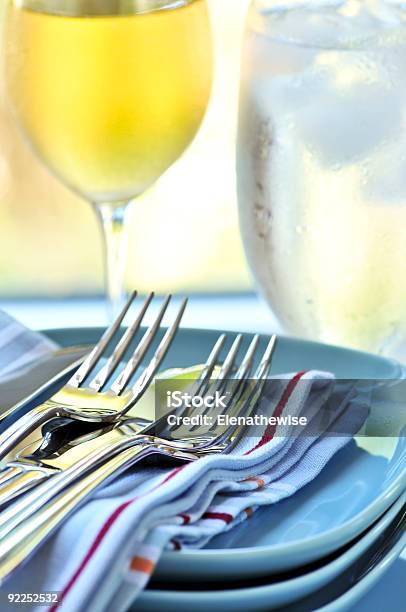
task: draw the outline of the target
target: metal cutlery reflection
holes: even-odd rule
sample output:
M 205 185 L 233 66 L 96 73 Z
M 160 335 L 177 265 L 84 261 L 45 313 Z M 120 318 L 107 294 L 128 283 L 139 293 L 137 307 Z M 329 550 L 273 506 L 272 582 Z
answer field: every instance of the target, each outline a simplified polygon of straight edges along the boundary
M 64 462 L 69 455 L 70 466 L 37 486 L 30 492 L 7 507 L 0 516 L 0 580 L 4 579 L 20 565 L 96 488 L 140 460 L 152 454 L 164 455 L 182 461 L 191 461 L 209 453 L 226 453 L 231 451 L 242 437 L 244 430 L 243 426 L 236 424 L 217 430 L 210 426 L 199 429 L 196 433 L 183 428 L 181 437 L 175 441 L 169 438 L 176 428 L 165 428 L 168 414 L 142 428 L 136 421 L 127 419 L 122 424 L 116 425 L 109 432 L 80 444 L 77 448 L 71 448 L 59 458 L 46 461 L 52 467 L 61 467 L 60 458 Z M 202 395 L 211 393 L 221 385 L 225 391 L 231 388 L 225 408 L 221 410 L 222 414 L 231 413 L 235 416 L 249 416 L 255 410 L 270 369 L 276 338 L 271 338 L 254 376 L 255 384 L 247 384 L 258 342 L 258 336 L 253 339 L 240 365 L 233 376 L 229 378 L 235 362 L 240 339 L 236 338 L 218 378 L 210 385 L 210 376 L 224 339 L 223 335 L 218 340 L 196 385 Z M 190 413 L 186 407 L 179 414 L 180 418 Z M 162 428 L 163 433 L 158 437 L 152 434 Z M 213 408 L 214 413 L 220 409 Z
M 53 419 L 46 424 L 43 430 L 43 437 L 23 450 L 16 461 L 9 462 L 0 474 L 0 507 L 50 477 L 72 466 L 104 444 L 110 444 L 114 434 L 106 435 L 112 427 L 101 429 L 98 424 L 93 424 L 93 431 L 83 430 L 83 423 L 66 419 Z M 214 382 L 209 384 L 227 336 L 222 333 L 213 347 L 199 377 L 193 385 L 191 391 L 193 395 L 213 394 L 232 380 L 233 390 L 229 400 L 236 402 L 239 387 L 250 374 L 259 339 L 256 335 L 252 340 L 237 370 L 230 380 L 231 371 L 235 364 L 238 350 L 243 336 L 238 335 L 228 353 L 220 370 L 216 372 Z M 264 360 L 257 371 L 258 378 L 262 379 L 275 345 L 275 338 L 269 343 L 269 350 L 264 354 Z M 153 422 L 144 420 L 138 422 L 140 430 Z M 173 426 L 163 433 L 170 436 L 176 432 Z M 132 420 L 133 429 L 137 421 Z M 187 415 L 189 409 L 184 409 Z M 113 452 L 109 446 L 109 452 Z
M 138 377 L 135 383 L 129 388 L 131 380 L 140 368 L 143 359 L 157 336 L 161 323 L 172 296 L 167 297 L 154 320 L 143 336 L 122 370 L 116 377 L 108 391 L 103 391 L 116 370 L 140 327 L 145 314 L 155 294 L 150 294 L 146 299 L 133 323 L 129 326 L 104 366 L 86 386 L 86 380 L 105 355 L 136 296 L 134 292 L 112 326 L 108 328 L 99 341 L 64 387 L 45 403 L 35 408 L 19 419 L 0 435 L 0 459 L 4 458 L 20 442 L 42 424 L 56 417 L 68 417 L 79 420 L 104 424 L 117 421 L 138 401 L 147 389 L 164 358 L 174 339 L 188 301 L 183 301 L 171 325 L 167 330 L 144 371 Z
M 114 424 L 101 429 L 99 423 L 93 424 L 86 423 L 85 431 L 81 421 L 63 418 L 54 418 L 47 422 L 42 429 L 42 434 L 40 439 L 29 445 L 20 452 L 16 461 L 10 461 L 0 473 L 0 507 L 61 470 L 72 466 L 81 458 L 85 457 L 92 449 L 87 442 L 108 432 Z M 222 334 L 217 340 L 192 391 L 197 394 L 202 392 L 213 374 L 218 358 L 226 339 L 226 335 Z M 218 377 L 219 383 L 227 376 L 234 362 L 227 358 Z M 142 422 L 140 429 L 154 421 Z M 247 371 L 247 359 L 244 359 L 244 371 Z M 89 431 L 89 426 L 93 425 L 93 431 Z M 258 341 L 256 337 L 254 349 Z M 241 341 L 240 335 L 236 340 Z M 233 348 L 229 354 L 233 354 Z
M 47 465 L 46 460 L 58 457 L 72 447 L 77 446 L 95 437 L 102 435 L 111 429 L 113 425 L 101 429 L 99 424 L 84 424 L 76 420 L 57 418 L 46 423 L 38 434 L 42 436 L 21 449 L 13 461 L 9 461 L 0 472 L 0 508 L 12 500 L 59 471 L 58 469 Z

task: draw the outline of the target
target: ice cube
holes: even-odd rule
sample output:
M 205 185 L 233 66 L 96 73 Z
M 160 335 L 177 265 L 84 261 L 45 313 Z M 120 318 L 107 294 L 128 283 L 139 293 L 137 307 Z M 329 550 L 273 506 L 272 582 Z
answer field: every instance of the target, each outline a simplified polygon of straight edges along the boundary
M 276 3 L 264 0 L 259 4 L 259 18 L 257 12 L 256 28 L 272 37 L 293 41 L 302 45 L 328 48 L 339 47 L 354 47 L 361 41 L 382 33 L 389 28 L 395 27 L 402 23 L 405 14 L 399 7 L 399 2 L 388 4 L 388 0 L 313 0 L 309 3 L 298 0 L 294 2 Z
M 400 129 L 402 108 L 401 101 L 398 97 L 389 93 L 377 84 L 353 86 L 345 95 L 341 95 L 332 87 L 325 84 L 319 91 L 317 99 L 313 99 L 310 105 L 299 108 L 296 114 L 296 129 L 301 133 L 301 138 L 313 154 L 317 156 L 322 165 L 338 168 L 350 164 L 357 163 L 367 157 L 389 140 L 396 137 Z
M 361 161 L 369 156 L 385 142 L 395 139 L 402 128 L 403 112 L 406 91 L 399 92 L 382 85 L 380 80 L 379 65 L 373 64 L 367 67 L 358 64 L 352 54 L 346 54 L 344 59 L 342 52 L 328 52 L 332 64 L 326 71 L 312 65 L 301 74 L 282 75 L 257 80 L 252 96 L 260 116 L 271 117 L 277 131 L 279 125 L 290 125 L 292 137 L 299 139 L 311 154 L 318 158 L 318 163 L 326 167 L 336 168 Z M 368 69 L 377 79 L 369 81 L 364 76 Z
M 258 37 L 263 43 L 262 52 L 271 67 L 269 71 L 263 71 L 263 78 L 256 81 L 254 96 L 263 115 L 272 115 L 275 126 L 289 122 L 296 136 L 318 160 L 321 165 L 336 167 L 360 162 L 396 136 L 402 128 L 402 115 L 406 94 L 403 85 L 406 69 L 401 66 L 404 48 L 395 40 L 386 45 L 390 37 L 385 34 L 371 38 L 371 34 L 387 33 L 388 21 L 381 18 L 382 0 L 350 0 L 344 3 L 319 3 L 323 8 L 316 11 L 314 3 L 300 6 L 294 10 L 280 11 L 276 17 L 270 10 L 265 20 L 267 36 Z M 356 45 L 361 37 L 364 45 Z M 278 37 L 285 38 L 282 45 Z M 290 44 L 285 44 L 288 37 Z M 295 54 L 300 61 L 295 61 Z

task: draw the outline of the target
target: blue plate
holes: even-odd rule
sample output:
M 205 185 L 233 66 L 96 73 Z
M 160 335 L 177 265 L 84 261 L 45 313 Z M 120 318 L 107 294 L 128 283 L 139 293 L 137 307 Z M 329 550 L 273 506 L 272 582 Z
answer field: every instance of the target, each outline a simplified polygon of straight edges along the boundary
M 405 493 L 365 535 L 346 551 L 322 567 L 298 577 L 257 587 L 238 589 L 225 588 L 221 585 L 221 590 L 203 591 L 146 590 L 136 601 L 132 610 L 143 611 L 159 610 L 185 612 L 192 610 L 197 612 L 209 609 L 213 612 L 222 612 L 244 610 L 253 611 L 283 609 L 290 604 L 298 602 L 294 610 L 307 610 L 314 609 L 311 605 L 311 598 L 307 600 L 307 605 L 303 606 L 299 600 L 317 592 L 329 583 L 333 583 L 355 562 L 364 556 L 373 544 L 385 540 L 386 531 L 402 509 L 406 501 Z M 337 600 L 332 607 L 324 607 L 322 611 L 341 612 L 346 610 L 366 592 L 382 574 L 386 563 L 397 558 L 406 542 L 404 537 L 401 544 L 397 544 L 385 558 L 385 563 L 381 562 L 366 578 L 358 583 L 355 589 L 351 589 Z M 328 589 L 323 589 L 324 597 L 328 597 Z
M 393 562 L 385 575 L 374 576 L 368 585 L 365 581 L 362 586 L 362 592 L 355 590 L 348 591 L 345 598 L 341 598 L 341 606 L 348 605 L 347 609 L 351 609 L 355 612 L 381 612 L 386 609 L 389 612 L 404 612 L 406 597 L 406 550 L 405 548 L 400 557 Z M 337 600 L 331 604 L 337 606 Z
M 157 568 L 157 577 L 161 580 L 224 580 L 264 576 L 304 565 L 336 551 L 359 535 L 385 512 L 406 489 L 406 438 L 399 435 L 399 422 L 394 423 L 389 419 L 389 428 L 393 428 L 392 437 L 374 438 L 367 436 L 357 438 L 340 451 L 315 480 L 292 497 L 255 513 L 252 519 L 225 534 L 215 537 L 207 548 L 188 552 L 165 553 Z M 399 380 L 405 378 L 405 370 L 401 365 L 382 357 L 316 343 L 280 338 L 274 359 L 273 374 L 310 369 L 327 370 L 342 378 Z M 188 366 L 204 361 L 220 332 L 214 331 L 182 329 L 164 363 L 165 367 Z M 86 328 L 82 329 L 56 330 L 47 332 L 52 339 L 64 346 L 96 342 L 103 330 Z M 390 417 L 393 406 L 382 405 L 378 402 L 367 423 L 367 427 L 376 428 L 377 416 Z M 398 401 L 396 406 L 401 406 L 403 423 L 406 423 L 404 403 Z M 266 345 L 268 337 L 262 337 L 262 348 Z
M 379 582 L 385 578 L 387 573 L 398 560 L 406 545 L 406 532 L 401 539 L 387 554 L 377 565 L 373 570 L 345 593 L 322 608 L 318 608 L 318 612 L 345 612 L 351 610 L 355 612 L 355 608 L 370 591 L 374 586 L 378 586 Z M 380 607 L 377 601 L 370 600 L 367 608 L 369 612 L 387 610 L 391 612 L 404 611 L 405 607 L 405 600 L 404 577 L 404 573 L 402 580 L 397 583 L 391 593 L 384 588 L 384 597 L 381 596 L 382 605 Z M 403 563 L 403 570 L 405 570 L 405 563 Z

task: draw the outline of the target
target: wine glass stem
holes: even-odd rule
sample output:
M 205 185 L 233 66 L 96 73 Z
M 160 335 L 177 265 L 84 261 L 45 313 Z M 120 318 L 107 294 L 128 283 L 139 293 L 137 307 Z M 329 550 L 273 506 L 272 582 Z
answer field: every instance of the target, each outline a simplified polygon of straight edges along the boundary
M 101 225 L 104 245 L 104 264 L 105 286 L 108 302 L 108 312 L 110 321 L 112 321 L 118 313 L 123 302 L 125 293 L 124 288 L 124 280 L 127 258 L 128 236 L 128 213 L 130 206 L 129 202 L 115 203 L 94 204 L 95 209 Z

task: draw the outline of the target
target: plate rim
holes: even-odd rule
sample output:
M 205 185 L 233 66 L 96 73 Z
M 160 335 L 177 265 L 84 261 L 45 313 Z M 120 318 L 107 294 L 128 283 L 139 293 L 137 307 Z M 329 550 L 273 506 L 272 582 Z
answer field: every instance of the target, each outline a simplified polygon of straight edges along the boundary
M 406 379 L 406 366 L 396 359 L 350 347 L 336 345 L 298 337 L 278 334 L 278 338 L 282 338 L 284 342 L 296 344 L 310 348 L 326 350 L 331 350 L 372 360 L 383 363 L 389 364 L 402 374 Z M 37 331 L 48 336 L 55 334 L 62 334 L 81 331 L 102 334 L 106 327 L 100 326 L 76 326 L 78 327 L 45 328 Z M 208 328 L 202 328 L 182 326 L 178 330 L 182 332 L 200 334 L 230 334 L 230 335 L 242 333 L 249 335 L 257 332 L 242 332 L 238 330 L 227 330 Z M 269 334 L 263 333 L 258 334 L 261 339 L 269 339 L 274 332 L 270 331 Z M 139 329 L 147 329 L 144 325 Z
M 366 552 L 370 546 L 372 546 L 383 530 L 387 529 L 402 509 L 406 502 L 406 492 L 403 492 L 390 508 L 386 511 L 372 527 L 367 530 L 360 540 L 343 553 L 325 565 L 317 569 L 306 573 L 301 576 L 274 583 L 241 588 L 221 588 L 208 591 L 199 590 L 187 591 L 187 592 L 197 596 L 208 593 L 214 595 L 221 593 L 230 593 L 244 595 L 248 595 L 254 592 L 256 593 L 267 594 L 269 590 L 279 586 L 285 588 L 293 588 L 299 584 L 299 581 L 303 582 L 310 579 L 314 580 L 323 573 L 331 571 L 333 566 L 338 566 L 338 571 L 346 569 Z M 154 589 L 145 591 L 149 593 L 169 593 L 174 594 L 185 593 L 185 591 L 173 589 L 169 590 L 165 589 Z M 361 550 L 360 554 L 354 555 L 354 550 Z M 399 541 L 406 540 L 406 533 Z M 347 562 L 348 555 L 351 559 Z

